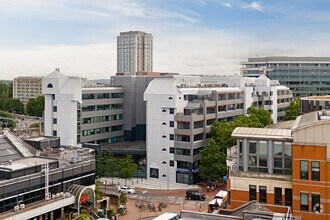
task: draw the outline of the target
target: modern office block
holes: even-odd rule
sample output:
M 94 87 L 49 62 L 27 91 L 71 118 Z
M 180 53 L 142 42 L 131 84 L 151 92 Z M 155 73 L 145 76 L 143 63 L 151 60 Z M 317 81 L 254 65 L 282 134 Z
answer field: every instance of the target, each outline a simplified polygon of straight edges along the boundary
M 61 138 L 61 145 L 76 145 L 82 143 L 102 144 L 119 142 L 123 140 L 124 108 L 123 98 L 124 98 L 123 88 L 119 87 L 108 87 L 82 88 L 81 78 L 75 77 L 67 77 L 60 73 L 58 69 L 56 71 L 48 75 L 43 78 L 43 94 L 45 97 L 45 135 L 50 136 L 57 136 Z
M 171 77 L 178 74 L 169 73 L 149 72 L 148 73 L 144 72 L 143 73 L 131 74 L 116 74 L 115 76 L 111 76 L 110 83 L 111 87 L 119 87 L 123 89 L 124 93 L 124 99 L 123 97 L 124 105 L 124 141 L 146 140 L 146 104 L 143 98 L 143 94 L 151 81 L 156 78 L 162 78 Z
M 200 153 L 204 146 L 208 144 L 210 127 L 213 122 L 222 120 L 229 121 L 234 120 L 237 116 L 245 114 L 248 107 L 254 105 L 258 108 L 263 108 L 271 112 L 272 119 L 276 122 L 279 117 L 282 117 L 282 108 L 287 107 L 292 99 L 292 95 L 287 87 L 279 85 L 279 83 L 271 82 L 266 76 L 261 76 L 252 84 L 245 85 L 244 88 L 223 86 L 202 85 L 201 77 L 197 76 L 174 76 L 171 78 L 158 78 L 149 83 L 149 85 L 144 94 L 144 99 L 147 103 L 146 113 L 147 121 L 147 178 L 157 178 L 172 182 L 191 184 L 195 183 L 199 181 L 198 177 L 200 158 Z
M 153 66 L 153 39 L 152 34 L 139 31 L 129 31 L 127 32 L 121 32 L 117 39 L 117 73 L 126 73 L 147 72 L 152 72 Z
M 18 77 L 13 80 L 13 98 L 18 99 L 25 105 L 26 105 L 30 98 L 36 98 L 42 95 L 42 78 L 40 77 L 35 77 L 21 76 L 23 77 Z
M 124 120 L 124 105 L 123 101 L 124 97 L 123 89 L 120 87 L 100 87 L 98 88 L 82 88 L 82 100 L 81 123 L 81 143 L 105 144 L 106 143 L 115 143 L 123 141 L 124 129 L 123 130 Z
M 57 136 L 61 138 L 61 145 L 69 145 L 76 146 L 80 141 L 80 126 L 81 110 L 82 98 L 81 79 L 77 77 L 69 77 L 61 74 L 57 68 L 55 71 L 42 78 L 42 93 L 45 98 L 44 124 L 45 136 Z
M 253 77 L 259 76 L 260 74 L 264 74 L 272 80 L 278 80 L 283 85 L 288 86 L 292 90 L 294 97 L 321 96 L 330 94 L 330 57 L 275 57 L 271 57 L 249 58 L 247 62 L 241 62 L 242 67 L 241 72 L 242 76 Z

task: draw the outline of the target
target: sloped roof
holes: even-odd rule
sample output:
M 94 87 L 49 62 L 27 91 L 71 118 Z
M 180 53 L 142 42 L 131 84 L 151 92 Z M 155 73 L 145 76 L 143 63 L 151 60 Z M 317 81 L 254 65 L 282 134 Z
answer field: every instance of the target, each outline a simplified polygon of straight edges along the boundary
M 283 140 L 292 140 L 293 138 L 291 133 L 291 129 L 280 129 L 260 128 L 255 128 L 241 127 L 237 127 L 232 133 L 232 137 L 239 138 L 244 138 L 263 139 Z

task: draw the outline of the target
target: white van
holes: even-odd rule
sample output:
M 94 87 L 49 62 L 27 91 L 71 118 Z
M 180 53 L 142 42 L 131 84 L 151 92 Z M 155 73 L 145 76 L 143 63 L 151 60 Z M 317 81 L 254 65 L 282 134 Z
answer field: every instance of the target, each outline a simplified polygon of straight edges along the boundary
M 171 212 L 166 212 L 161 215 L 153 219 L 154 220 L 175 220 L 179 219 L 179 214 Z

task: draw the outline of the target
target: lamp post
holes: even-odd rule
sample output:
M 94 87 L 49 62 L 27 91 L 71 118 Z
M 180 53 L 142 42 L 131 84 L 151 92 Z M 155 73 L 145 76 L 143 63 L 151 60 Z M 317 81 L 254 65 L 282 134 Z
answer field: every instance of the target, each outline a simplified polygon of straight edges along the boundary
M 106 189 L 107 183 L 106 179 L 104 182 L 104 190 L 105 188 L 104 192 L 106 201 L 106 205 L 105 216 L 107 219 L 108 206 L 107 193 Z

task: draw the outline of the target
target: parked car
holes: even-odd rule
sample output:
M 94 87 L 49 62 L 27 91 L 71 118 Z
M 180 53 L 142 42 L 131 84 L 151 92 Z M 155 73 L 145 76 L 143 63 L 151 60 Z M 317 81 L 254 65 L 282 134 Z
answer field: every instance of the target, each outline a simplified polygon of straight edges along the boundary
M 126 186 L 121 186 L 118 190 L 118 192 L 128 193 L 131 194 L 135 194 L 135 190 L 130 188 Z
M 118 213 L 121 214 L 126 214 L 127 210 L 127 209 L 124 205 L 120 205 L 117 210 Z
M 203 194 L 196 190 L 187 190 L 186 193 L 186 198 L 190 200 L 199 200 L 204 201 L 206 198 L 205 194 Z

